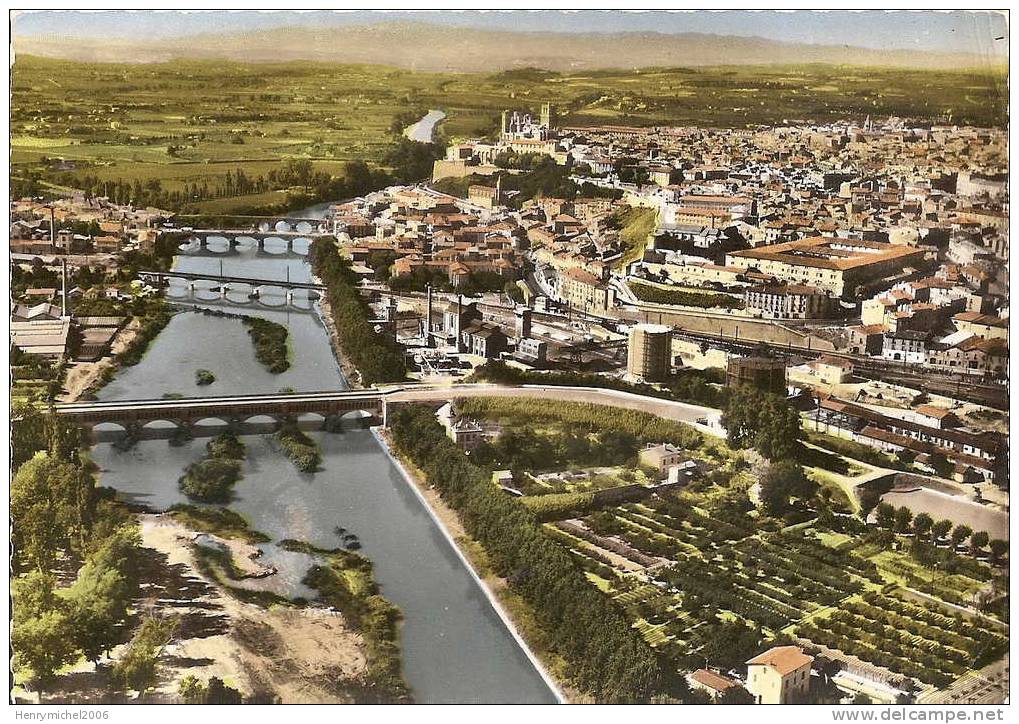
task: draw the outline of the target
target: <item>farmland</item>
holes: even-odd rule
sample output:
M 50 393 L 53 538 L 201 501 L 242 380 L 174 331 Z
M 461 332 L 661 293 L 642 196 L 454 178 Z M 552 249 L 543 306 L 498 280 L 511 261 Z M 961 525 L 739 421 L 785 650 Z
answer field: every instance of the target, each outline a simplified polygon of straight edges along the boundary
M 185 61 L 141 65 L 80 63 L 23 56 L 14 64 L 11 115 L 12 179 L 30 188 L 80 187 L 83 177 L 93 177 L 100 192 L 116 181 L 144 191 L 157 183 L 177 208 L 210 213 L 230 213 L 284 203 L 293 185 L 306 180 L 283 172 L 285 161 L 307 161 L 309 172 L 342 179 L 353 160 L 385 168 L 398 136 L 393 129 L 428 108 L 443 108 L 448 116 L 439 129 L 446 139 L 492 134 L 502 108 L 531 107 L 552 99 L 561 124 L 690 125 L 736 127 L 798 119 L 829 120 L 877 115 L 894 115 L 932 121 L 950 112 L 955 122 L 1001 126 L 1005 121 L 1005 76 L 991 73 L 860 69 L 832 66 L 649 69 L 565 74 L 528 68 L 492 74 L 425 73 L 378 66 L 335 65 L 318 63 L 255 64 Z M 236 183 L 238 169 L 248 182 Z
M 615 480 L 642 483 L 655 476 L 620 453 L 621 469 L 584 471 L 576 460 L 569 460 L 571 469 L 558 475 L 547 472 L 553 456 L 539 455 L 532 469 L 518 456 L 497 453 L 514 446 L 528 428 L 551 443 L 551 450 L 568 449 L 556 435 L 603 435 L 618 424 L 593 407 L 527 408 L 528 400 L 464 399 L 458 409 L 502 430 L 510 443 L 495 441 L 474 461 L 509 466 L 523 483 L 524 502 L 541 520 L 546 533 L 568 549 L 592 585 L 614 599 L 646 642 L 681 671 L 702 667 L 736 668 L 766 645 L 791 642 L 872 668 L 895 686 L 911 678 L 921 687 L 943 687 L 971 670 L 987 665 L 1008 650 L 1001 625 L 972 613 L 975 601 L 999 575 L 992 565 L 915 532 L 879 530 L 855 516 L 827 509 L 821 497 L 810 519 L 793 525 L 754 506 L 748 492 L 755 476 L 736 450 L 689 436 L 672 438 L 703 464 L 698 477 L 684 487 L 602 505 L 591 492 Z M 850 469 L 862 469 L 862 463 L 846 461 Z

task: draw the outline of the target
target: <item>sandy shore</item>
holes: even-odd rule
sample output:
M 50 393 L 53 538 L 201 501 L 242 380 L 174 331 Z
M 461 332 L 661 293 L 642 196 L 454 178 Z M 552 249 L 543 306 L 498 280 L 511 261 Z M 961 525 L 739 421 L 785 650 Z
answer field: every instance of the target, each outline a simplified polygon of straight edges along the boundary
M 216 584 L 197 572 L 190 542 L 197 533 L 164 515 L 140 515 L 143 545 L 165 558 L 167 569 L 204 585 L 203 594 L 183 601 L 158 597 L 156 605 L 169 607 L 186 621 L 180 638 L 164 651 L 164 676 L 157 691 L 173 697 L 183 676 L 190 674 L 202 678 L 217 676 L 246 693 L 276 696 L 284 703 L 349 703 L 351 699 L 344 686 L 366 672 L 363 637 L 349 628 L 340 614 L 321 608 L 262 607 L 234 599 Z M 266 569 L 254 561 L 258 548 L 233 539 L 229 543 L 236 564 L 251 573 L 264 573 Z M 209 617 L 218 623 L 211 631 L 200 622 Z
M 215 675 L 247 697 L 258 696 L 260 701 L 288 703 L 352 703 L 367 669 L 364 641 L 360 634 L 350 629 L 342 615 L 327 608 L 274 605 L 267 608 L 233 598 L 223 587 L 197 571 L 192 542 L 198 533 L 163 514 L 139 514 L 142 542 L 138 569 L 141 594 L 134 606 L 139 615 L 175 616 L 181 623 L 176 638 L 160 653 L 157 685 L 144 696 L 147 703 L 180 703 L 177 695 L 182 678 L 191 674 L 204 682 Z M 101 703 L 108 694 L 111 665 L 125 653 L 126 645 L 115 646 L 110 657 L 101 659 L 98 667 L 84 660 L 66 669 L 44 696 L 45 703 Z M 234 539 L 228 542 L 237 566 L 247 572 L 267 572 L 256 561 L 258 547 Z M 14 693 L 21 701 L 38 702 L 38 693 L 21 691 L 19 686 Z

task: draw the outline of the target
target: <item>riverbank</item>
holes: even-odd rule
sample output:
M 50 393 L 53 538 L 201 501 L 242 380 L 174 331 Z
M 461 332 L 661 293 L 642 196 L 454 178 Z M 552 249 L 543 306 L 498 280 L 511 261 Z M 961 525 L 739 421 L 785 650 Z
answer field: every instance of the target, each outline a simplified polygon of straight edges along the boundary
M 353 703 L 352 687 L 367 670 L 364 640 L 341 615 L 320 607 L 272 606 L 268 608 L 236 599 L 222 585 L 199 572 L 192 540 L 201 533 L 164 514 L 140 514 L 142 545 L 164 560 L 166 573 L 152 583 L 158 597 L 153 603 L 187 619 L 180 638 L 167 648 L 163 663 L 166 671 L 156 692 L 175 697 L 181 677 L 189 674 L 202 678 L 218 676 L 247 696 L 289 703 Z M 240 540 L 229 543 L 236 560 L 251 560 L 250 573 L 266 571 L 250 557 L 258 549 Z M 192 590 L 184 601 L 173 597 L 176 582 L 184 579 Z
M 441 497 L 438 491 L 428 484 L 423 473 L 410 461 L 396 451 L 388 432 L 384 428 L 375 427 L 370 430 L 380 446 L 424 505 L 435 523 L 459 557 L 485 595 L 491 605 L 554 695 L 559 703 L 586 703 L 588 698 L 565 684 L 567 663 L 546 646 L 543 635 L 534 620 L 534 614 L 528 604 L 511 590 L 507 581 L 493 573 L 487 561 L 487 556 L 482 545 L 468 535 L 459 516 Z
M 326 328 L 333 353 L 341 371 L 342 376 L 346 380 L 349 390 L 364 389 L 360 373 L 343 350 L 333 318 L 331 307 L 325 295 L 319 301 L 320 318 Z M 317 277 L 313 277 L 314 283 L 322 283 Z

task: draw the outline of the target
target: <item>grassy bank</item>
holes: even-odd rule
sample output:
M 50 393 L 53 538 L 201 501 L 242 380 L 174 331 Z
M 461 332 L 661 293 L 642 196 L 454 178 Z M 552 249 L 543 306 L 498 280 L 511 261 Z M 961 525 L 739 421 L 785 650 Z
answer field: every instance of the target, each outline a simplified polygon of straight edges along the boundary
M 227 508 L 212 508 L 183 504 L 178 504 L 169 509 L 169 515 L 175 520 L 188 528 L 226 538 L 234 538 L 250 543 L 263 543 L 271 540 L 268 536 L 258 531 L 251 529 L 247 521 L 239 514 Z
M 491 361 L 473 371 L 470 381 L 520 385 L 526 384 L 559 386 L 590 387 L 617 390 L 645 396 L 719 408 L 724 406 L 726 398 L 725 389 L 713 385 L 724 383 L 724 375 L 721 371 L 685 369 L 673 374 L 663 383 L 657 386 L 644 383 L 632 383 L 595 374 L 572 372 L 544 372 L 514 368 L 501 361 Z
M 641 259 L 647 246 L 657 226 L 658 214 L 656 209 L 644 207 L 631 207 L 614 216 L 612 220 L 613 226 L 619 229 L 619 234 L 624 246 L 623 255 L 617 266 L 624 267 L 634 261 Z
M 172 319 L 174 312 L 168 309 L 160 299 L 159 303 L 154 310 L 140 317 L 136 317 L 140 324 L 138 331 L 125 348 L 115 357 L 115 361 L 121 366 L 132 366 L 137 364 L 141 361 L 149 346 Z

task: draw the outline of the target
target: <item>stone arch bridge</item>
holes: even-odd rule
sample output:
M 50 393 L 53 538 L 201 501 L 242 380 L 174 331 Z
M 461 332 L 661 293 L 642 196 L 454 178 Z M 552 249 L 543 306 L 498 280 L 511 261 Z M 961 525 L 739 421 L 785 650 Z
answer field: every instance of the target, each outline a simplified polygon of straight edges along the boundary
M 311 414 L 319 418 L 321 427 L 328 428 L 330 424 L 351 413 L 362 413 L 363 418 L 371 422 L 386 424 L 386 411 L 385 393 L 375 390 L 342 391 L 177 399 L 66 403 L 55 406 L 55 412 L 97 436 L 96 427 L 103 424 L 116 424 L 125 432 L 139 437 L 148 423 L 170 423 L 172 427 L 193 434 L 197 433 L 216 434 L 223 426 L 197 426 L 204 421 L 217 421 L 237 431 L 254 418 L 269 418 L 278 428 L 286 423 L 297 423 L 299 417 Z

